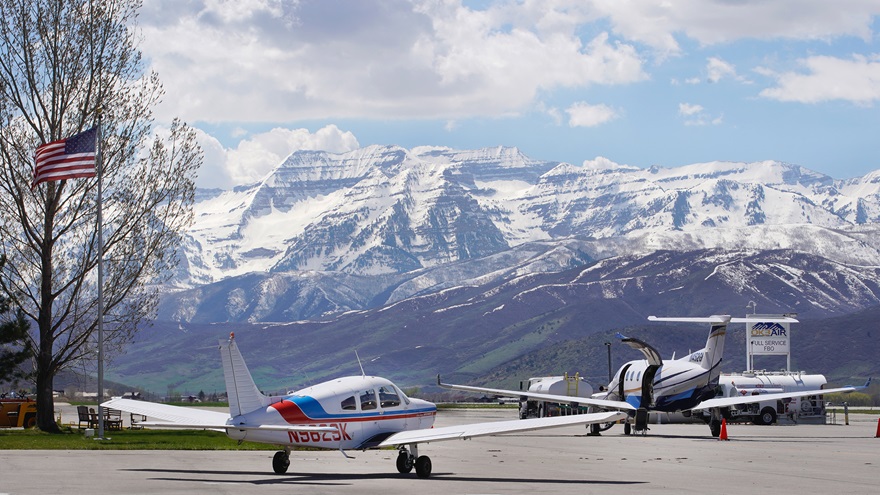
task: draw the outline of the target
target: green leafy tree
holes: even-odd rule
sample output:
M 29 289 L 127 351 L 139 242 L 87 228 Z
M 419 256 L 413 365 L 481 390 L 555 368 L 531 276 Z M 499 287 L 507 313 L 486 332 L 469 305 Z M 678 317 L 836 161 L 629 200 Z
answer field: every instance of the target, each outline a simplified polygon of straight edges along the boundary
M 139 327 L 155 314 L 159 284 L 173 273 L 182 234 L 191 223 L 195 176 L 203 155 L 195 140 L 195 131 L 176 120 L 165 133 L 154 132 L 152 110 L 164 93 L 157 75 L 145 71 L 137 45 L 136 21 L 140 0 L 3 0 L 0 4 L 0 232 L 0 242 L 10 261 L 0 274 L 0 280 L 7 292 L 16 294 L 15 305 L 36 324 L 27 341 L 35 363 L 39 429 L 59 432 L 53 416 L 53 379 L 59 371 L 83 360 L 95 362 L 95 333 L 103 316 L 106 350 L 111 352 L 130 340 Z M 100 145 L 103 169 L 103 243 L 98 243 L 98 179 L 87 178 L 48 182 L 31 189 L 35 150 L 39 145 L 79 133 L 100 120 L 102 125 Z M 103 314 L 98 315 L 97 270 L 100 257 L 104 257 Z
M 29 323 L 21 310 L 11 311 L 11 298 L 3 294 L 0 294 L 0 342 L 0 382 L 13 382 L 24 377 L 26 374 L 22 368 L 22 364 L 31 354 L 30 349 L 26 347 Z M 6 263 L 5 256 L 0 256 L 0 271 Z

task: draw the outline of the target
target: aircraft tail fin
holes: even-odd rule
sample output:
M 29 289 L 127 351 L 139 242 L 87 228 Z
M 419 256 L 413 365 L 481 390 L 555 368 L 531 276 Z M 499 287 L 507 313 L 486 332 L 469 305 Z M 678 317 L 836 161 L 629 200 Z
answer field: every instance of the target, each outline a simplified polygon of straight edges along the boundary
M 723 357 L 724 345 L 728 322 L 712 322 L 705 348 L 703 350 L 704 355 L 701 364 L 702 369 L 711 370 L 719 366 Z
M 220 351 L 227 391 L 230 412 L 230 416 L 234 418 L 238 416 L 258 409 L 267 407 L 270 403 L 270 399 L 259 391 L 234 340 L 234 335 L 231 334 L 229 340 L 220 340 Z

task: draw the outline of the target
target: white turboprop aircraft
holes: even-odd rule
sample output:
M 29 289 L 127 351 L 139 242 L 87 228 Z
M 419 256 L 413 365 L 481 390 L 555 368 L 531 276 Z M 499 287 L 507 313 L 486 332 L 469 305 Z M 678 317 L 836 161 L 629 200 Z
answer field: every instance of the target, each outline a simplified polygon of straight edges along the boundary
M 658 352 L 648 344 L 637 339 L 620 336 L 623 342 L 643 353 L 646 359 L 627 362 L 620 368 L 605 391 L 587 398 L 447 384 L 442 384 L 438 375 L 438 385 L 449 389 L 498 395 L 528 397 L 546 401 L 594 406 L 598 409 L 613 409 L 626 411 L 631 418 L 624 425 L 626 435 L 630 433 L 634 422 L 635 430 L 644 433 L 647 429 L 648 411 L 674 412 L 681 411 L 687 412 L 707 410 L 712 414 L 708 420 L 712 436 L 718 437 L 726 408 L 749 403 L 842 392 L 850 392 L 868 387 L 870 380 L 863 386 L 849 386 L 840 388 L 719 398 L 715 398 L 720 375 L 726 331 L 728 323 L 753 322 L 781 322 L 794 323 L 798 321 L 790 317 L 733 318 L 728 315 L 717 315 L 703 318 L 667 318 L 649 317 L 649 321 L 663 321 L 705 323 L 712 324 L 705 347 L 679 359 L 663 360 Z
M 505 421 L 433 428 L 437 407 L 431 402 L 407 397 L 399 388 L 384 378 L 365 376 L 344 377 L 306 388 L 285 396 L 268 397 L 259 391 L 231 334 L 229 341 L 220 341 L 220 350 L 229 403 L 230 414 L 121 398 L 104 402 L 102 406 L 159 419 L 165 422 L 140 423 L 149 427 L 223 430 L 230 438 L 277 445 L 282 448 L 273 458 L 273 470 L 280 475 L 288 470 L 291 447 L 301 446 L 340 450 L 361 450 L 392 446 L 398 449 L 397 468 L 400 473 L 410 473 L 414 466 L 418 477 L 427 478 L 432 470 L 430 458 L 418 455 L 418 444 L 582 424 L 606 423 L 626 418 L 626 414 L 614 411 L 576 416 Z

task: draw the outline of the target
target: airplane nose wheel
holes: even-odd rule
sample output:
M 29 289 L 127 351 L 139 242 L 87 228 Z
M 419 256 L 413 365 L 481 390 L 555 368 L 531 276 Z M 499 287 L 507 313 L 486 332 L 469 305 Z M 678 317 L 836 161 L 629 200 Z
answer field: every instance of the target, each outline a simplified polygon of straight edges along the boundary
M 283 474 L 287 472 L 290 462 L 289 455 L 289 451 L 280 451 L 276 452 L 273 458 L 273 469 L 276 474 Z

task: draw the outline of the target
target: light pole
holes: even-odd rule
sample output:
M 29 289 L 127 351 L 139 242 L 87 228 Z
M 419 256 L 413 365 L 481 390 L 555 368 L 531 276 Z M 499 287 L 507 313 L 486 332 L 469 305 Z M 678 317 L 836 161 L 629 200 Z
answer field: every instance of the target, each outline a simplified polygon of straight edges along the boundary
M 608 385 L 610 386 L 612 378 L 611 354 L 611 344 L 610 342 L 606 342 L 604 343 L 607 349 L 608 369 Z

